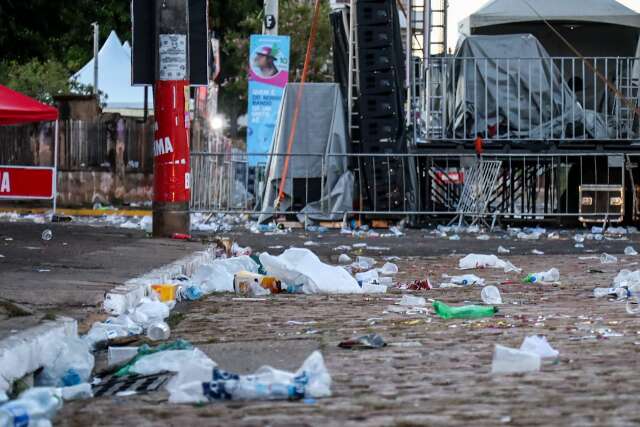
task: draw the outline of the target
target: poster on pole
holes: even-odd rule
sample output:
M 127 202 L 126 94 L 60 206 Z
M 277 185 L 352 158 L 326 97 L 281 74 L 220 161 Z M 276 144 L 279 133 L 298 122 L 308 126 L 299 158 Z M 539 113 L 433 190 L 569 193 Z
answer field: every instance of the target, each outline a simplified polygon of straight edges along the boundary
M 284 90 L 289 78 L 289 66 L 290 40 L 289 36 L 252 35 L 250 39 L 248 105 L 247 153 L 268 153 L 272 142 L 278 113 L 282 99 Z M 249 165 L 255 165 L 261 161 L 266 161 L 266 157 L 256 156 L 249 156 Z

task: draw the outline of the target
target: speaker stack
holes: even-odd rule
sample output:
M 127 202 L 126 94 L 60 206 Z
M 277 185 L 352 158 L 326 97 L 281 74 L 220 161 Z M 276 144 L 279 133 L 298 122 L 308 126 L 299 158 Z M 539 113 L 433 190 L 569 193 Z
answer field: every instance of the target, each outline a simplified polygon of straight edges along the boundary
M 402 154 L 407 152 L 404 117 L 404 55 L 398 15 L 395 0 L 358 0 L 357 5 L 358 56 L 359 78 L 359 142 L 356 148 L 362 153 L 387 154 Z M 405 194 L 408 190 L 408 184 L 404 173 L 407 167 L 406 158 L 381 156 L 377 157 L 367 156 L 361 160 L 362 176 L 364 180 L 366 210 L 385 211 L 395 211 L 404 210 Z

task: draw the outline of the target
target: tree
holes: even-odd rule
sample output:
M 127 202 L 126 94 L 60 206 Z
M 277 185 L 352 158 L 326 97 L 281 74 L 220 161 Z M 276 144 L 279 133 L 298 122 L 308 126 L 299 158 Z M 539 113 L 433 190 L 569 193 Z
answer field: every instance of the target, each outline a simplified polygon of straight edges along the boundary
M 230 133 L 232 137 L 238 137 L 237 119 L 247 111 L 249 39 L 250 34 L 260 34 L 262 25 L 262 10 L 255 1 L 245 0 L 232 3 L 223 1 L 214 3 L 212 7 L 214 29 L 218 32 L 221 39 L 221 65 L 219 107 L 222 113 L 228 117 L 231 124 Z M 291 36 L 290 73 L 290 81 L 300 81 L 313 13 L 313 5 L 308 2 L 292 0 L 280 1 L 279 20 L 279 34 Z M 328 3 L 322 1 L 317 36 L 307 81 L 332 81 L 332 74 L 328 66 L 331 53 L 332 35 L 328 17 L 329 9 Z

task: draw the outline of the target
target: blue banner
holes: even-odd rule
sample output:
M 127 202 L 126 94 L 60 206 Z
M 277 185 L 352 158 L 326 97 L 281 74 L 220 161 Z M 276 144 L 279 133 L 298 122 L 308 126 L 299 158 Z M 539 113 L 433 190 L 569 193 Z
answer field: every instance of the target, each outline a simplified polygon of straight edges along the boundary
M 290 36 L 252 35 L 250 39 L 248 104 L 247 153 L 268 153 L 272 143 L 277 117 L 285 87 L 288 81 L 289 71 Z M 261 159 L 257 156 L 250 156 L 249 165 L 256 165 Z

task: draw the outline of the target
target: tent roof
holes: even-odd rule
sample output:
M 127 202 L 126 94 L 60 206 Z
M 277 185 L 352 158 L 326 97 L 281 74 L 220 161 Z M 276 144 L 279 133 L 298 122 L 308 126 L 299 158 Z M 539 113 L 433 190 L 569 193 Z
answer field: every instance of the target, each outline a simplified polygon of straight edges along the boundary
M 12 90 L 4 86 L 0 85 L 0 125 L 8 125 L 32 122 L 47 121 L 54 121 L 58 119 L 58 110 L 20 93 Z
M 527 0 L 530 5 L 544 18 L 550 21 L 592 22 L 619 25 L 640 28 L 640 14 L 639 14 L 614 0 Z M 471 30 L 475 28 L 504 24 L 522 22 L 540 21 L 540 19 L 523 0 L 493 0 L 483 7 L 460 22 L 459 27 L 464 34 L 470 34 Z
M 106 109 L 144 109 L 144 88 L 131 86 L 131 75 L 132 69 L 130 48 L 128 44 L 123 45 L 115 32 L 113 30 L 98 53 L 98 90 L 105 94 Z M 94 61 L 92 58 L 88 63 L 79 70 L 72 78 L 85 85 L 93 85 Z M 149 108 L 153 107 L 150 101 Z

